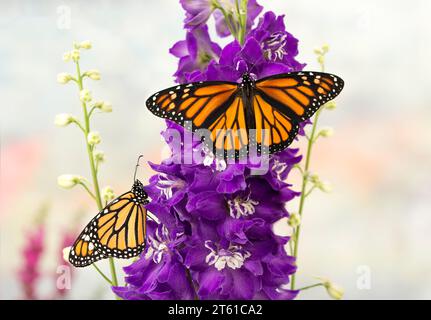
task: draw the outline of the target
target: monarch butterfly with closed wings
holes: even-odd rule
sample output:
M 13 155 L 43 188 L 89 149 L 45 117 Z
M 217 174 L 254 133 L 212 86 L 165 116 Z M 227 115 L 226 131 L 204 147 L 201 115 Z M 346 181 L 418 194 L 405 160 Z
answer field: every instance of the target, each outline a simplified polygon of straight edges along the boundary
M 149 203 L 147 193 L 144 191 L 142 183 L 136 179 L 136 170 L 139 165 L 140 156 L 137 163 L 134 176 L 134 183 L 130 191 L 123 194 L 112 201 L 90 221 L 78 237 L 72 247 L 69 254 L 69 262 L 76 267 L 84 267 L 90 265 L 99 260 L 110 257 L 121 258 L 130 258 L 139 255 L 145 247 L 146 226 L 147 212 L 145 205 Z
M 205 129 L 209 130 L 209 134 L 203 139 L 207 146 L 218 156 L 238 159 L 248 155 L 252 147 L 256 148 L 258 154 L 271 154 L 282 150 L 291 144 L 298 132 L 299 123 L 308 119 L 325 103 L 335 98 L 341 91 L 344 85 L 343 80 L 335 75 L 319 72 L 307 72 L 303 71 L 274 75 L 256 81 L 247 73 L 243 74 L 241 83 L 217 81 L 199 82 L 178 85 L 161 91 L 151 96 L 146 103 L 148 109 L 158 117 L 166 118 L 185 127 L 186 120 L 192 122 L 192 130 Z

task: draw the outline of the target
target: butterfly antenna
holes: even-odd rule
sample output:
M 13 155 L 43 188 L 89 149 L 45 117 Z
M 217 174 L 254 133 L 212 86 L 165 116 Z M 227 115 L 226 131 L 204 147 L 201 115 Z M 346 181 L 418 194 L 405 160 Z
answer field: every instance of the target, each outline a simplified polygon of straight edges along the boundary
M 135 169 L 133 181 L 136 181 L 136 178 L 137 170 L 139 166 L 139 162 L 140 160 L 143 156 L 144 155 L 140 155 L 137 160 L 136 166 Z

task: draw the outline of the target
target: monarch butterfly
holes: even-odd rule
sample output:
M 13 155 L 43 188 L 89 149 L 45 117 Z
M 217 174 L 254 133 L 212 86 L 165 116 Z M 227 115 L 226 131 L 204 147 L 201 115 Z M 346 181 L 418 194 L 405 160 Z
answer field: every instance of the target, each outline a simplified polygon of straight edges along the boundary
M 121 258 L 130 258 L 139 255 L 145 246 L 147 211 L 145 205 L 149 203 L 147 193 L 144 191 L 142 183 L 136 179 L 136 170 L 139 164 L 136 164 L 134 179 L 134 183 L 130 191 L 123 194 L 112 201 L 90 221 L 78 237 L 72 247 L 69 254 L 69 262 L 76 267 L 84 267 L 90 265 L 99 260 L 110 257 Z
M 238 159 L 248 155 L 252 147 L 256 148 L 258 154 L 271 154 L 282 150 L 291 144 L 298 132 L 299 123 L 308 119 L 326 102 L 335 98 L 341 91 L 345 82 L 337 76 L 331 74 L 319 72 L 292 72 L 263 78 L 256 81 L 247 73 L 243 74 L 241 83 L 214 81 L 183 84 L 166 89 L 152 95 L 146 102 L 147 108 L 158 117 L 165 118 L 184 126 L 188 120 L 192 123 L 192 132 L 202 128 L 210 131 L 202 139 L 214 154 L 225 158 L 233 158 Z

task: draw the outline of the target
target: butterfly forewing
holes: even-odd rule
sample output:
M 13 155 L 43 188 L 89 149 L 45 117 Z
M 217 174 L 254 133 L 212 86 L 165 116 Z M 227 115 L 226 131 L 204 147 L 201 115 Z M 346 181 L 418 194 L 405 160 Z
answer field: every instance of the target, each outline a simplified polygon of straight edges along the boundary
M 188 84 L 180 85 L 166 89 L 155 94 L 148 99 L 146 103 L 149 110 L 158 117 L 169 119 L 183 126 L 185 121 L 191 121 L 194 129 L 206 127 L 209 123 L 215 121 L 226 109 L 231 103 L 237 91 L 238 87 L 237 83 L 223 82 L 198 82 Z

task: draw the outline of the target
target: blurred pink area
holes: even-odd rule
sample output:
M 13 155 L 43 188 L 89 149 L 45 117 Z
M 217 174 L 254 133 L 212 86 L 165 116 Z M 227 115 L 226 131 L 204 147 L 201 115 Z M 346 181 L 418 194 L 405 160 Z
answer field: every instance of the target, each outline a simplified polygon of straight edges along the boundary
M 7 145 L 2 147 L 1 152 L 0 181 L 0 220 L 10 213 L 9 208 L 18 197 L 28 182 L 32 179 L 35 172 L 40 166 L 43 156 L 44 148 L 44 144 L 38 136 L 7 143 Z

